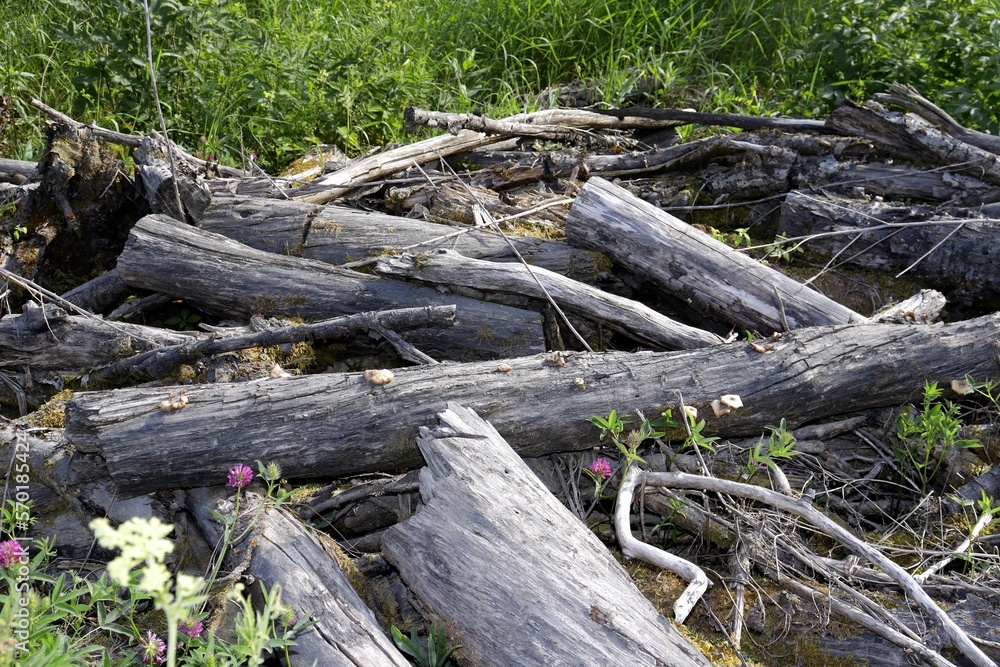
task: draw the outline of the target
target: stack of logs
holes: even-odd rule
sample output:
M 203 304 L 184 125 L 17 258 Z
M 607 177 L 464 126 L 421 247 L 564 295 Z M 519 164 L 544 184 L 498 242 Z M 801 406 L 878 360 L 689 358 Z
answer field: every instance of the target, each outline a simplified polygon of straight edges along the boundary
M 411 110 L 407 122 L 447 128 L 449 133 L 326 169 L 323 157 L 280 178 L 225 169 L 195 159 L 157 134 L 134 138 L 78 123 L 36 102 L 53 120 L 49 149 L 38 165 L 0 160 L 18 207 L 0 249 L 11 302 L 21 306 L 0 320 L 0 373 L 8 403 L 27 416 L 4 425 L 4 447 L 28 446 L 39 535 L 54 534 L 62 557 L 83 558 L 92 550 L 86 517 L 156 515 L 174 525 L 196 559 L 220 533 L 210 511 L 228 490 L 218 486 L 233 463 L 276 462 L 289 481 L 327 484 L 301 504 L 300 514 L 341 531 L 367 502 L 390 499 L 340 545 L 278 507 L 264 510 L 248 540 L 244 574 L 284 586 L 284 601 L 319 621 L 295 648 L 302 665 L 407 665 L 341 571 L 342 546 L 372 547 L 404 582 L 424 618 L 443 621 L 462 665 L 709 665 L 709 660 L 660 615 L 582 519 L 559 466 L 569 461 L 574 490 L 598 440 L 590 417 L 616 411 L 653 417 L 695 406 L 706 437 L 755 438 L 783 419 L 809 453 L 836 459 L 834 438 L 920 397 L 924 384 L 998 377 L 1000 276 L 997 272 L 1000 147 L 996 138 L 966 130 L 914 91 L 899 87 L 866 106 L 844 103 L 822 122 L 641 109 L 549 110 L 502 120 Z M 985 649 L 915 597 L 939 635 L 977 665 L 992 665 L 997 643 Z M 205 319 L 200 329 L 180 331 L 138 323 L 179 302 Z M 740 225 L 753 239 L 775 239 L 769 263 L 723 242 Z M 932 664 L 951 664 L 909 628 L 889 639 Z M 808 253 L 810 277 L 777 271 L 774 249 L 786 255 L 800 247 Z M 742 129 L 676 144 L 676 126 L 693 123 Z M 1000 495 L 993 476 L 950 484 L 961 496 Z M 135 181 L 107 148 L 109 142 L 134 148 Z M 864 655 L 873 665 L 906 664 L 903 652 Z M 774 553 L 765 548 L 750 557 L 762 572 L 773 575 Z M 725 395 L 739 395 L 743 407 L 713 413 L 712 403 Z M 814 499 L 827 491 L 804 479 L 792 493 Z M 63 427 L 42 428 L 41 416 L 65 410 Z M 663 494 L 647 489 L 649 508 L 665 516 Z M 63 387 L 74 394 L 34 410 Z M 883 276 L 853 286 L 843 276 Z M 1000 642 L 988 623 L 974 634 Z M 902 105 L 910 114 L 888 112 L 880 104 Z

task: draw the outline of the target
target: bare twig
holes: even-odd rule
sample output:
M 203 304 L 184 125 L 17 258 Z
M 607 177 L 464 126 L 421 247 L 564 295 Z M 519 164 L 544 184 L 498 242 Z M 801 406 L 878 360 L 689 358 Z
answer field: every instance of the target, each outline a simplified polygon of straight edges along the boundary
M 964 655 L 978 667 L 996 667 L 995 663 L 976 646 L 967 635 L 936 603 L 905 570 L 882 553 L 856 537 L 850 532 L 807 503 L 763 488 L 711 477 L 691 475 L 684 473 L 648 473 L 646 482 L 667 487 L 697 490 L 708 490 L 756 500 L 801 517 L 825 534 L 838 540 L 853 552 L 867 559 L 892 577 L 896 582 L 936 624 L 944 636 Z

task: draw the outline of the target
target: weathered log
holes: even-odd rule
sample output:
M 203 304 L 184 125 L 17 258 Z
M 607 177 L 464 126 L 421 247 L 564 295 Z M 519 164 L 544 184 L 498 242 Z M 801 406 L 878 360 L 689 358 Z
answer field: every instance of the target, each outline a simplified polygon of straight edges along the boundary
M 116 269 L 112 269 L 97 277 L 61 295 L 66 300 L 93 313 L 100 313 L 119 303 L 128 296 L 131 290 L 120 278 Z
M 567 237 L 573 245 L 602 251 L 627 270 L 698 309 L 740 329 L 752 329 L 766 334 L 805 326 L 865 321 L 864 317 L 778 272 L 755 261 L 603 179 L 596 178 L 588 181 L 573 205 L 566 226 Z
M 984 217 L 975 210 L 956 210 L 944 216 L 929 207 L 852 199 L 831 195 L 809 195 L 794 190 L 788 194 L 782 206 L 778 230 L 788 237 L 811 237 L 805 247 L 823 256 L 833 257 L 838 264 L 845 263 L 865 269 L 899 273 L 905 270 L 923 284 L 943 292 L 949 301 L 990 312 L 1000 309 L 1000 275 L 996 270 L 1000 257 L 1000 220 Z
M 168 152 L 175 149 L 174 145 L 154 131 L 144 138 L 134 152 L 136 172 L 145 192 L 145 197 L 154 213 L 163 213 L 183 222 L 197 223 L 211 200 L 211 195 L 202 175 L 176 154 L 172 157 Z
M 243 197 L 215 198 L 198 225 L 207 231 L 218 233 L 260 250 L 296 255 L 332 264 L 339 264 L 402 250 L 427 251 L 440 247 L 448 247 L 466 256 L 484 259 L 511 261 L 516 260 L 508 244 L 497 234 L 485 229 L 455 228 L 423 221 L 330 205 L 322 207 L 295 201 Z M 520 253 L 532 264 L 579 279 L 595 279 L 600 272 L 602 258 L 599 254 L 574 248 L 563 242 L 547 241 L 533 237 L 511 236 L 511 240 Z
M 823 121 L 749 116 L 734 114 L 702 113 L 688 110 L 630 108 L 594 109 L 593 112 L 622 118 L 633 117 L 649 119 L 663 122 L 723 126 L 749 130 L 768 129 L 776 129 L 785 132 L 825 133 L 838 134 L 836 130 L 826 127 Z
M 497 142 L 497 137 L 469 130 L 462 130 L 458 134 L 435 137 L 384 152 L 380 154 L 358 160 L 335 172 L 319 178 L 307 185 L 289 192 L 293 198 L 312 203 L 328 203 L 371 181 L 441 158 L 465 152 Z M 565 110 L 553 109 L 527 114 L 518 114 L 500 120 L 507 123 L 554 124 L 563 124 L 562 119 L 569 115 Z
M 890 85 L 891 94 L 881 93 L 874 95 L 873 99 L 879 102 L 899 105 L 929 122 L 939 129 L 963 142 L 977 147 L 995 154 L 1000 154 L 1000 139 L 996 136 L 963 127 L 942 109 L 922 96 L 911 86 L 894 83 Z
M 1000 184 L 1000 155 L 982 149 L 945 134 L 917 116 L 910 114 L 902 115 L 876 111 L 844 100 L 824 122 L 829 129 L 842 133 L 864 137 L 877 142 L 898 156 L 908 160 L 946 166 L 951 170 L 969 173 L 983 181 L 995 185 Z
M 616 137 L 586 132 L 573 126 L 503 121 L 488 118 L 480 114 L 464 114 L 430 111 L 408 106 L 404 113 L 404 123 L 409 130 L 420 126 L 445 129 L 453 135 L 464 129 L 493 135 L 526 137 L 564 142 L 577 145 L 611 148 L 624 146 L 635 147 L 636 141 L 628 137 Z M 601 117 L 591 112 L 581 112 L 595 117 Z
M 405 307 L 455 304 L 458 308 L 454 327 L 417 329 L 408 335 L 410 342 L 434 358 L 459 360 L 528 354 L 544 349 L 540 314 L 454 295 L 444 295 L 432 289 L 364 275 L 302 258 L 270 254 L 253 249 L 226 238 L 179 223 L 166 216 L 149 215 L 137 222 L 117 265 L 122 279 L 132 286 L 169 292 L 205 311 L 246 318 L 254 314 L 295 315 L 314 320 L 369 311 Z
M 139 325 L 106 321 L 100 318 L 70 315 L 63 309 L 51 304 L 40 307 L 32 302 L 27 302 L 21 315 L 6 315 L 0 321 L 0 368 L 14 368 L 19 370 L 28 365 L 33 371 L 48 370 L 68 372 L 83 372 L 104 365 L 129 354 L 169 345 L 180 345 L 206 338 L 208 334 L 196 332 L 180 332 Z
M 256 347 L 264 347 L 316 340 L 332 340 L 367 334 L 374 329 L 406 329 L 434 324 L 444 325 L 453 322 L 456 309 L 453 305 L 422 308 L 400 309 L 389 311 L 362 313 L 309 324 L 288 326 L 240 335 L 189 341 L 185 343 L 162 347 L 111 363 L 99 373 L 103 379 L 110 379 L 133 373 L 144 373 L 155 378 L 161 378 L 182 364 L 192 362 L 206 356 Z
M 328 536 L 307 529 L 283 510 L 269 507 L 260 511 L 248 533 L 235 547 L 240 550 L 239 556 L 230 558 L 231 566 L 240 566 L 244 573 L 265 584 L 271 591 L 276 584 L 281 585 L 281 602 L 295 610 L 297 615 L 307 615 L 317 623 L 314 627 L 298 636 L 290 652 L 296 664 L 344 667 L 373 666 L 407 667 L 411 664 L 396 648 L 377 623 L 374 615 L 351 586 L 342 568 L 347 560 Z M 210 490 L 199 489 L 189 495 L 187 506 L 194 515 L 201 530 L 216 541 L 221 537 L 221 527 L 213 516 L 216 498 Z M 246 494 L 243 500 L 252 513 L 262 500 L 253 494 Z
M 381 275 L 400 276 L 450 287 L 455 286 L 496 293 L 506 293 L 542 300 L 547 298 L 539 284 L 560 307 L 605 325 L 641 343 L 664 349 L 687 349 L 717 344 L 723 340 L 714 334 L 673 320 L 638 302 L 615 296 L 539 267 L 532 269 L 531 274 L 522 264 L 499 264 L 468 258 L 448 250 L 441 250 L 432 254 L 412 255 L 408 254 L 395 258 L 383 258 L 377 262 L 376 271 Z
M 440 427 L 422 430 L 417 442 L 428 466 L 421 474 L 421 494 L 427 504 L 410 519 L 389 529 L 382 537 L 383 552 L 431 613 L 442 619 L 465 654 L 477 665 L 660 665 L 689 666 L 711 664 L 656 611 L 598 539 L 549 492 L 490 424 L 468 409 L 453 403 L 440 416 Z
M 323 176 L 306 185 L 287 192 L 295 199 L 316 204 L 326 204 L 340 198 L 368 182 L 373 181 L 430 161 L 449 156 L 493 143 L 497 139 L 485 134 L 466 130 L 454 135 L 443 135 L 390 150 L 370 157 L 357 160 L 337 171 Z
M 979 379 L 999 377 L 995 342 L 1000 335 L 1000 314 L 948 325 L 901 325 L 875 324 L 799 329 L 757 350 L 750 343 L 735 343 L 682 352 L 543 355 L 510 360 L 501 372 L 496 362 L 397 369 L 390 384 L 372 385 L 359 373 L 342 373 L 228 384 L 185 387 L 188 406 L 168 414 L 157 407 L 169 396 L 170 388 L 144 388 L 76 394 L 67 406 L 66 436 L 81 453 L 99 455 L 124 494 L 212 483 L 218 473 L 238 461 L 276 459 L 290 479 L 333 478 L 361 472 L 394 471 L 418 465 L 421 458 L 412 443 L 416 424 L 426 423 L 451 400 L 483 412 L 523 457 L 584 449 L 597 442 L 589 417 L 616 409 L 625 414 L 638 409 L 651 418 L 668 407 L 679 408 L 678 390 L 686 403 L 701 409 L 707 435 L 756 436 L 785 417 L 790 428 L 826 417 L 876 407 L 899 405 L 919 395 L 927 379 L 948 387 L 951 380 L 970 374 Z M 739 394 L 745 406 L 715 419 L 709 403 L 725 394 Z

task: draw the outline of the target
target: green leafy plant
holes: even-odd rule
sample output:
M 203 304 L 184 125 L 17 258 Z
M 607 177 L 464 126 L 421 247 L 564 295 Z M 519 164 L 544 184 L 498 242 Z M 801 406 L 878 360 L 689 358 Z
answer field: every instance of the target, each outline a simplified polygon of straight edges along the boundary
M 948 451 L 953 448 L 973 448 L 982 446 L 975 439 L 963 439 L 959 438 L 962 425 L 959 407 L 950 401 L 941 399 L 943 392 L 935 382 L 926 382 L 924 389 L 924 395 L 921 409 L 902 413 L 897 420 L 894 447 L 896 461 L 920 486 L 921 492 L 925 493 L 943 464 Z
M 196 328 L 197 323 L 201 321 L 201 316 L 193 312 L 186 308 L 182 308 L 177 314 L 164 320 L 164 324 L 182 331 L 187 330 L 192 330 Z
M 460 645 L 448 647 L 446 633 L 443 627 L 435 622 L 430 627 L 425 647 L 416 630 L 412 630 L 409 637 L 405 636 L 394 624 L 391 628 L 392 638 L 400 650 L 413 658 L 419 667 L 444 667 L 450 663 L 450 656 L 462 646 Z
M 608 439 L 614 444 L 625 461 L 625 469 L 622 476 L 627 475 L 628 468 L 635 462 L 646 463 L 638 454 L 639 447 L 645 440 L 662 437 L 665 433 L 656 429 L 660 425 L 644 419 L 637 429 L 633 429 L 623 436 L 626 426 L 630 425 L 630 420 L 626 417 L 619 416 L 616 410 L 612 410 L 606 419 L 595 415 L 588 420 L 600 429 L 600 441 Z
M 778 469 L 776 460 L 790 460 L 799 453 L 793 450 L 796 443 L 794 436 L 787 428 L 786 422 L 783 417 L 778 426 L 767 426 L 770 431 L 766 444 L 762 437 L 750 451 L 748 461 L 747 468 L 752 472 L 765 466 L 774 470 Z
M 0 643 L 13 649 L 0 651 L 0 667 L 101 666 L 127 666 L 143 658 L 149 663 L 173 665 L 262 665 L 267 653 L 283 651 L 286 661 L 295 637 L 315 623 L 281 603 L 280 586 L 261 587 L 263 608 L 256 612 L 239 585 L 226 593 L 242 610 L 235 621 L 235 642 L 224 642 L 204 628 L 206 595 L 218 573 L 217 567 L 209 579 L 168 571 L 165 558 L 175 547 L 168 537 L 174 528 L 157 520 L 131 519 L 114 528 L 107 520 L 97 519 L 90 525 L 102 547 L 121 551 L 96 578 L 65 571 L 57 577 L 48 575 L 55 553 L 50 539 L 34 541 L 35 554 L 31 559 L 15 538 L 0 542 Z M 4 529 L 27 526 L 23 507 L 6 504 L 2 518 Z M 237 498 L 253 476 L 248 466 L 238 465 L 229 470 L 229 485 L 237 488 Z M 222 553 L 234 538 L 228 523 Z M 159 638 L 165 629 L 166 641 Z
M 703 432 L 707 424 L 705 419 L 698 420 L 696 411 L 692 409 L 686 409 L 686 414 L 688 425 L 688 436 L 684 444 L 685 447 L 692 447 L 715 452 L 714 444 L 718 441 L 719 437 L 713 437 L 705 436 Z

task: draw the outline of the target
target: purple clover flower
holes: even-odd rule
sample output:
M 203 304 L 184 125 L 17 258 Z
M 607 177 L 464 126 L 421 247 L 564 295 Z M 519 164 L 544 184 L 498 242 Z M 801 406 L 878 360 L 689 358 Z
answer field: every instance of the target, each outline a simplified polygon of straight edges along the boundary
M 612 476 L 612 469 L 610 461 L 606 458 L 600 457 L 593 461 L 588 468 L 591 473 L 603 481 Z
M 0 543 L 0 567 L 7 567 L 21 562 L 26 555 L 27 555 L 20 543 L 16 540 L 7 540 Z
M 204 630 L 204 625 L 201 621 L 197 621 L 190 624 L 180 624 L 178 629 L 182 633 L 192 638 L 198 638 Z
M 242 464 L 237 464 L 229 469 L 226 485 L 230 487 L 243 488 L 249 484 L 253 477 L 253 472 L 249 466 Z
M 162 664 L 164 661 L 164 654 L 167 648 L 166 643 L 159 638 L 157 634 L 151 631 L 147 631 L 144 639 L 140 640 L 142 662 L 146 664 Z

